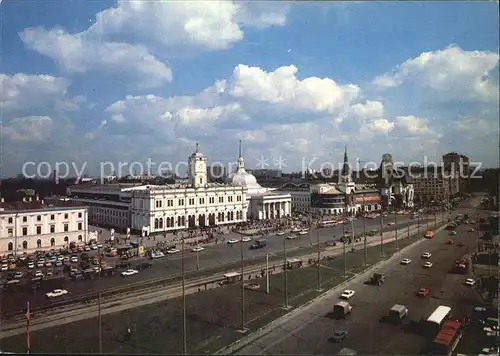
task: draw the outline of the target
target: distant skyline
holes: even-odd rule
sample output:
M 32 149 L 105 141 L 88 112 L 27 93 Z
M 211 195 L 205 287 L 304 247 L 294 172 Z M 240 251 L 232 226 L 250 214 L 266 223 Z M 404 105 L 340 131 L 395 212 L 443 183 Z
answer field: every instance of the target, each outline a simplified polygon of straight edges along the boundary
M 396 161 L 406 162 L 430 160 L 440 162 L 442 154 L 455 150 L 488 167 L 498 167 L 499 67 L 498 4 L 494 2 L 330 2 L 325 3 L 244 1 L 82 1 L 54 2 L 9 0 L 0 4 L 2 27 L 2 65 L 0 75 L 1 143 L 1 178 L 17 176 L 26 162 L 46 162 L 52 168 L 58 161 L 84 169 L 90 175 L 99 175 L 101 162 L 172 162 L 185 161 L 199 141 L 201 150 L 210 160 L 228 163 L 237 160 L 239 139 L 243 140 L 243 151 L 247 169 L 255 168 L 264 157 L 272 165 L 279 159 L 285 172 L 300 171 L 304 161 L 341 163 L 344 147 L 347 143 L 351 166 L 358 161 L 380 162 L 382 153 L 390 152 Z

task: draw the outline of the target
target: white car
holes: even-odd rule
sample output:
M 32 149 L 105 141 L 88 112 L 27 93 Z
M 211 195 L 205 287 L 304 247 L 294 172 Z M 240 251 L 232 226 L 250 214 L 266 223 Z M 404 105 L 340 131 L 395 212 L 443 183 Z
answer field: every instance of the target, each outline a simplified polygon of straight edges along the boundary
M 128 270 L 121 272 L 121 276 L 125 277 L 134 275 L 139 273 L 139 271 L 134 269 L 128 269 Z
M 280 231 L 279 232 L 278 231 L 276 235 L 278 236 L 282 236 L 286 234 L 285 233 L 284 231 Z
M 253 240 L 249 237 L 244 237 L 240 240 L 243 242 L 249 242 Z
M 97 250 L 98 248 L 98 246 L 94 244 L 92 245 L 91 246 L 92 251 L 93 250 Z
M 151 254 L 151 258 L 153 259 L 165 257 L 165 254 L 163 252 L 159 251 L 156 251 Z
M 98 249 L 102 249 L 103 247 L 104 246 L 100 243 L 99 243 L 96 245 Z
M 51 292 L 46 293 L 46 296 L 49 298 L 55 298 L 63 296 L 68 294 L 68 291 L 64 289 L 56 289 Z
M 91 249 L 87 244 L 84 248 L 84 251 L 87 252 L 91 251 Z
M 470 286 L 474 286 L 475 284 L 475 280 L 471 278 L 469 278 L 465 280 L 465 285 Z
M 45 265 L 45 263 L 41 261 L 40 260 L 37 264 L 38 269 L 39 268 L 43 268 Z
M 57 267 L 61 267 L 63 265 L 62 261 L 56 261 L 55 266 Z
M 304 235 L 308 234 L 308 230 L 302 230 L 297 234 L 302 235 Z
M 38 278 L 39 276 L 40 278 L 44 276 L 44 275 L 41 271 L 37 271 L 34 273 L 34 277 Z
M 28 269 L 34 269 L 35 268 L 35 264 L 31 262 L 32 263 L 28 263 Z
M 63 255 L 59 255 L 58 257 L 57 255 L 57 261 L 63 261 L 64 260 L 64 256 Z
M 49 261 L 45 263 L 45 267 L 49 268 L 52 267 L 52 263 Z
M 457 233 L 456 231 L 451 231 L 450 235 L 454 236 L 458 234 Z
M 426 252 L 422 254 L 422 258 L 426 258 L 427 259 L 431 257 L 432 255 L 431 253 L 427 252 Z
M 292 232 L 297 233 L 295 232 L 299 232 L 301 230 L 297 227 L 293 227 L 291 231 Z
M 291 234 L 287 236 L 287 239 L 292 240 L 297 238 L 297 235 Z
M 239 242 L 239 240 L 233 239 L 230 240 L 229 239 L 227 243 L 230 244 L 234 244 Z
M 205 249 L 201 246 L 196 246 L 190 251 L 195 252 L 200 252 L 204 250 Z
M 472 232 L 476 231 L 473 229 L 475 228 L 471 228 L 467 231 Z
M 74 256 L 72 257 L 71 257 L 70 261 L 73 263 L 78 263 L 78 257 Z
M 425 262 L 423 266 L 425 268 L 431 268 L 433 266 L 432 262 L 428 261 L 429 262 Z
M 402 260 L 401 260 L 400 264 L 405 265 L 407 265 L 411 263 L 411 259 L 405 258 Z
M 341 295 L 340 297 L 343 299 L 350 299 L 355 293 L 355 291 L 353 290 L 345 290 Z
M 7 271 L 8 269 L 8 265 L 6 264 L 2 264 L 1 267 L 1 271 Z
M 23 272 L 17 272 L 14 274 L 14 278 L 16 279 L 19 279 L 23 277 L 24 273 L 23 275 Z
M 175 248 L 173 248 L 168 250 L 167 249 L 167 254 L 174 254 L 180 252 L 180 250 Z

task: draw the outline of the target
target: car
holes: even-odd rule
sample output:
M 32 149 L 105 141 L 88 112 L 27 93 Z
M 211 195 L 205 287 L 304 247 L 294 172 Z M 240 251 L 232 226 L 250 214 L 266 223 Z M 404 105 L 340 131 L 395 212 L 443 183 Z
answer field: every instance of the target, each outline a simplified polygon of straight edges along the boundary
M 425 268 L 431 268 L 433 266 L 432 262 L 428 261 L 429 262 L 425 262 L 423 266 Z
M 291 234 L 286 237 L 286 238 L 290 240 L 296 239 L 297 237 L 297 235 L 293 234 Z
M 355 293 L 355 291 L 353 290 L 344 290 L 340 297 L 343 299 L 350 299 Z
M 49 261 L 52 263 L 55 263 L 57 261 L 57 257 L 55 256 L 51 256 L 53 257 L 50 257 Z
M 417 293 L 418 296 L 424 297 L 428 295 L 429 293 L 428 289 L 424 288 L 420 288 L 418 292 Z
M 74 263 L 78 263 L 78 257 L 74 256 L 72 256 L 70 260 L 70 262 Z
M 249 237 L 244 237 L 240 240 L 243 242 L 249 242 L 253 240 Z
M 475 231 L 474 228 L 470 228 L 469 227 L 468 232 L 474 232 Z
M 286 234 L 285 233 L 284 231 L 278 231 L 276 235 L 278 236 L 282 236 Z
M 84 251 L 87 252 L 91 251 L 91 249 L 87 244 L 84 248 Z
M 29 262 L 27 266 L 28 268 L 29 269 L 34 269 L 35 268 L 35 264 L 31 262 L 30 263 Z
M 194 252 L 200 252 L 204 250 L 205 249 L 201 246 L 197 246 L 193 247 L 191 251 Z
M 411 263 L 411 259 L 407 258 L 405 258 L 401 260 L 400 264 L 403 265 L 407 265 Z
M 151 259 L 153 259 L 165 257 L 165 254 L 163 252 L 159 251 L 155 251 L 151 253 Z
M 389 221 L 388 226 L 393 226 L 396 224 L 394 222 L 390 222 Z
M 104 246 L 100 243 L 99 243 L 96 245 L 98 249 L 102 249 L 103 247 Z
M 239 240 L 235 239 L 231 239 L 226 243 L 230 244 L 234 244 L 239 242 Z
M 450 239 L 451 240 L 447 240 L 446 243 L 446 244 L 450 244 L 450 245 L 455 243 L 455 241 Z
M 293 227 L 291 231 L 291 232 L 296 233 L 300 231 L 300 228 L 296 227 Z
M 172 249 L 167 250 L 167 254 L 174 254 L 180 252 L 180 250 L 175 248 L 170 248 Z
M 41 271 L 37 271 L 34 273 L 34 277 L 38 278 L 39 277 L 43 277 L 44 275 Z
M 22 273 L 24 272 L 19 272 L 21 271 L 17 272 L 14 274 L 14 279 L 18 279 L 22 278 L 24 274 Z
M 451 230 L 450 235 L 453 236 L 457 235 L 457 232 L 456 231 L 452 231 Z
M 52 267 L 52 263 L 49 261 L 45 263 L 45 267 L 48 268 Z
M 121 272 L 121 276 L 126 277 L 134 275 L 139 273 L 139 271 L 134 269 L 128 269 L 125 271 Z
M 36 266 L 39 268 L 43 268 L 45 265 L 45 263 L 40 261 L 39 261 Z
M 64 289 L 56 289 L 51 292 L 46 293 L 47 298 L 51 299 L 54 298 L 60 297 L 68 294 L 68 291 Z
M 475 280 L 471 278 L 467 278 L 465 281 L 465 285 L 470 286 L 471 286 L 471 287 L 475 285 Z
M 62 261 L 56 261 L 55 266 L 57 267 L 61 267 L 63 265 Z
M 337 342 L 335 343 L 341 342 L 347 338 L 348 336 L 348 331 L 346 330 L 343 330 L 339 331 L 335 331 L 331 337 L 329 339 L 330 342 Z
M 97 250 L 98 248 L 99 247 L 95 244 L 93 244 L 90 246 L 92 250 Z
M 297 233 L 300 235 L 305 235 L 309 233 L 308 230 L 302 230 Z
M 59 255 L 58 257 L 57 255 L 57 261 L 63 261 L 64 260 L 64 256 L 63 255 Z
M 421 257 L 424 258 L 428 259 L 429 258 L 433 255 L 432 254 L 428 252 L 424 252 L 426 253 L 423 253 Z
M 8 264 L 2 264 L 1 267 L 1 271 L 8 271 Z

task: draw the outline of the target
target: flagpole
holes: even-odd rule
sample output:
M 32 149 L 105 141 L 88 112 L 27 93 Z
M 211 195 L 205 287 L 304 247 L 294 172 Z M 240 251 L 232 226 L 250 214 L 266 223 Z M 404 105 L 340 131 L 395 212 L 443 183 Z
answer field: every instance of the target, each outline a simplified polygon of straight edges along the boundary
M 29 302 L 27 302 L 27 311 L 25 317 L 26 315 L 26 342 L 27 354 L 31 353 L 30 352 L 30 311 Z

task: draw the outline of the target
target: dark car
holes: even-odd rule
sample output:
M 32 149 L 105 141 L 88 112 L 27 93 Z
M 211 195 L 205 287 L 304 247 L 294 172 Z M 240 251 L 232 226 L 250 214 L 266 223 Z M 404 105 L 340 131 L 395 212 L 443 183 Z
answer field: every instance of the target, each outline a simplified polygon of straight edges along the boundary
M 343 330 L 339 331 L 335 331 L 334 333 L 329 339 L 330 342 L 337 342 L 335 343 L 341 342 L 346 339 L 348 335 L 348 331 L 346 330 Z
M 144 263 L 138 264 L 136 267 L 136 269 L 140 271 L 141 270 L 151 268 L 153 267 L 153 264 L 145 262 Z

